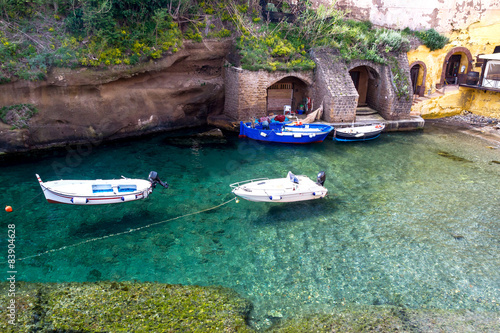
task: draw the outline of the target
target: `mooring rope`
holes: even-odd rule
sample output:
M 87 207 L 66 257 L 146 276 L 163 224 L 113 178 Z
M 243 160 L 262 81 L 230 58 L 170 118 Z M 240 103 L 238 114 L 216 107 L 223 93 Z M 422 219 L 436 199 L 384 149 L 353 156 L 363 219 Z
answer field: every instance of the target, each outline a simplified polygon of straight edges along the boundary
M 235 197 L 225 202 L 215 206 L 195 212 L 186 214 L 165 220 L 149 224 L 148 225 L 132 229 L 125 231 L 94 238 L 70 245 L 65 246 L 55 249 L 48 250 L 44 252 L 38 254 L 16 259 L 17 261 L 21 261 L 60 251 L 70 248 L 79 246 L 88 243 L 93 242 L 104 239 L 122 235 L 127 234 L 134 232 L 154 226 L 175 220 L 198 214 L 212 210 L 216 209 L 227 204 L 236 199 Z M 5 261 L 1 264 L 6 263 Z

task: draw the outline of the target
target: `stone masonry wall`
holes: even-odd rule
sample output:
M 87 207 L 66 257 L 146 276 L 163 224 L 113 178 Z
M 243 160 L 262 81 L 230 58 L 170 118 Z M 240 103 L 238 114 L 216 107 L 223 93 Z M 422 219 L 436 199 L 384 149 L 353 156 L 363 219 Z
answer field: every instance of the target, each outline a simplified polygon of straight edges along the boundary
M 400 97 L 396 95 L 393 99 L 393 105 L 391 115 L 387 119 L 400 119 L 409 118 L 411 110 L 413 97 L 413 93 L 411 83 L 409 63 L 408 58 L 406 53 L 401 53 L 396 57 L 400 73 L 406 78 L 406 82 L 407 88 L 408 93 Z M 403 87 L 397 87 L 400 88 L 405 88 Z
M 346 65 L 341 61 L 336 60 L 329 50 L 317 50 L 312 56 L 317 65 L 315 73 L 315 81 L 313 97 L 317 108 L 323 101 L 323 119 L 328 122 L 350 122 L 355 120 L 357 103 L 359 96 L 353 83 Z
M 407 82 L 409 93 L 398 99 L 396 89 L 402 89 L 393 83 L 393 76 L 389 66 L 379 64 L 364 60 L 355 60 L 347 64 L 335 57 L 330 50 L 319 50 L 312 55 L 317 65 L 313 97 L 317 102 L 323 101 L 324 110 L 323 119 L 329 122 L 350 122 L 356 120 L 356 110 L 359 96 L 348 71 L 360 66 L 365 66 L 369 72 L 369 77 L 366 101 L 369 106 L 377 111 L 386 119 L 401 119 L 410 117 L 412 94 L 409 88 L 410 72 L 406 54 L 401 54 L 394 56 L 397 60 L 400 75 L 404 76 Z
M 225 97 L 224 114 L 230 118 L 238 121 L 261 117 L 267 115 L 267 88 L 273 84 L 287 77 L 296 77 L 303 81 L 308 86 L 312 85 L 313 81 L 313 71 L 295 72 L 276 72 L 270 73 L 262 70 L 255 72 L 241 69 L 235 67 L 225 66 L 225 84 L 226 90 Z

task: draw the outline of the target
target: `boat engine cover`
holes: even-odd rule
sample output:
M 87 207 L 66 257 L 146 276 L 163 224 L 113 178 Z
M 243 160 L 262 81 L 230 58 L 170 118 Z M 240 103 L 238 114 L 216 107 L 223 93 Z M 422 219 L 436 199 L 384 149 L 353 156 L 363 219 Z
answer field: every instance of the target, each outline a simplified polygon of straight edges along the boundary
M 155 188 L 156 186 L 156 184 L 160 184 L 162 186 L 166 188 L 168 188 L 168 183 L 164 182 L 162 182 L 158 176 L 156 171 L 151 171 L 148 177 L 148 180 L 152 183 L 152 187 Z
M 326 179 L 326 175 L 324 171 L 322 171 L 318 173 L 317 178 L 317 184 L 319 184 L 319 185 L 323 186 Z

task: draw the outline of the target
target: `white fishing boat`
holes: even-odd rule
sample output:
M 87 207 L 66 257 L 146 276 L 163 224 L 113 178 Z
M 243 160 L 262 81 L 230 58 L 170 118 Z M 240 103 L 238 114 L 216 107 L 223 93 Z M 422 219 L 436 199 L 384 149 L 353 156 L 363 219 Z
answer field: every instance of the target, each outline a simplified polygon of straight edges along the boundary
M 38 174 L 35 174 L 43 191 L 46 200 L 50 203 L 59 203 L 77 205 L 86 205 L 109 204 L 119 203 L 138 200 L 146 198 L 150 195 L 158 183 L 163 187 L 168 188 L 168 184 L 161 181 L 155 171 L 151 171 L 147 180 L 126 178 L 106 180 L 101 179 L 93 180 L 62 180 L 43 182 Z
M 334 136 L 334 140 L 341 141 L 364 141 L 374 139 L 380 136 L 381 132 L 385 129 L 385 123 L 378 123 L 376 124 L 366 124 L 354 125 L 347 127 L 335 127 Z
M 316 183 L 306 176 L 300 175 L 295 175 L 289 171 L 287 177 L 273 179 L 265 178 L 261 178 L 244 181 L 231 184 L 232 193 L 239 197 L 250 201 L 265 202 L 295 202 L 322 198 L 326 196 L 328 191 L 323 185 L 326 177 L 324 172 L 319 172 Z

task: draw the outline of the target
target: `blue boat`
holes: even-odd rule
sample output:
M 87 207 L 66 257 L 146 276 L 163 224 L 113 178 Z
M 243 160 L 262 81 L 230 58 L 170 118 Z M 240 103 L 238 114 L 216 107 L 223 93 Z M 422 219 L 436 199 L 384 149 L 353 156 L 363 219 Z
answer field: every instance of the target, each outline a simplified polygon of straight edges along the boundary
M 304 144 L 318 142 L 322 142 L 333 129 L 332 126 L 324 124 L 304 124 L 276 122 L 272 122 L 267 126 L 262 125 L 262 123 L 248 122 L 240 122 L 240 130 L 239 137 L 247 137 L 251 139 L 262 141 L 283 143 Z

